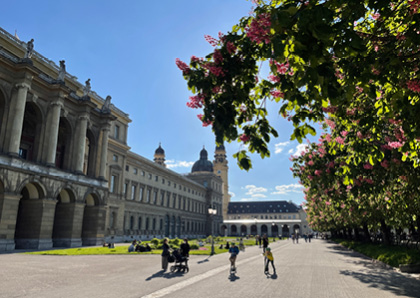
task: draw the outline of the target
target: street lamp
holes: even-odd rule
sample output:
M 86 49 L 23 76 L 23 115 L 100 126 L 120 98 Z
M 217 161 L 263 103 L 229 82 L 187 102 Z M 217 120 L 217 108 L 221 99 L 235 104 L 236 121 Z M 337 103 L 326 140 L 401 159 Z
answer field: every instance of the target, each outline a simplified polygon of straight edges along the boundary
M 211 220 L 211 255 L 214 255 L 215 251 L 214 250 L 214 246 L 213 229 L 213 225 L 214 227 L 213 220 L 213 216 L 217 214 L 217 210 L 213 208 L 211 205 L 208 209 L 208 212 L 210 216 Z

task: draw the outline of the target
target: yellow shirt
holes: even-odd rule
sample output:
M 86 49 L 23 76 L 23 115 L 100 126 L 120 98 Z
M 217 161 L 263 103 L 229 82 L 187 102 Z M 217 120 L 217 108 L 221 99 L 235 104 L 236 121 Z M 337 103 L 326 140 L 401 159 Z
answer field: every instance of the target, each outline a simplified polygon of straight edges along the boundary
M 267 251 L 265 252 L 265 256 L 266 256 L 268 260 L 273 261 L 274 259 L 272 254 L 271 251 Z

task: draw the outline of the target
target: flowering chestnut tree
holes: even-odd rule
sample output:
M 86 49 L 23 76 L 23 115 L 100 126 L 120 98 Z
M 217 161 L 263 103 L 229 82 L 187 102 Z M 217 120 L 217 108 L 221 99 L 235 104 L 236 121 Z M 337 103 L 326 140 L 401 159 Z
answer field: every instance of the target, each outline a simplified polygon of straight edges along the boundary
M 251 16 L 245 17 L 226 34 L 219 34 L 218 38 L 205 37 L 214 48 L 206 57 L 200 58 L 193 56 L 188 64 L 177 59 L 177 63 L 193 94 L 188 103 L 188 107 L 202 109 L 199 119 L 206 125 L 211 125 L 218 143 L 236 141 L 246 143 L 249 151 L 258 153 L 263 157 L 269 157 L 268 142 L 279 135 L 267 119 L 266 101 L 276 101 L 279 105 L 278 112 L 294 124 L 294 129 L 290 139 L 303 140 L 306 135 L 316 133 L 311 123 L 325 120 L 326 114 L 325 109 L 336 108 L 335 123 L 345 125 L 349 122 L 347 106 L 357 110 L 359 106 L 372 105 L 373 113 L 382 118 L 398 122 L 404 134 L 404 140 L 396 140 L 393 146 L 400 152 L 407 152 L 404 158 L 413 161 L 413 165 L 417 167 L 420 132 L 418 123 L 420 86 L 419 56 L 420 26 L 420 0 L 389 1 L 361 0 L 348 1 L 338 0 L 285 0 L 255 1 L 256 7 Z M 383 159 L 382 155 L 374 150 L 355 151 L 347 162 L 369 160 L 373 165 Z M 251 168 L 251 161 L 246 151 L 240 151 L 234 155 L 243 169 Z M 361 132 L 366 139 L 382 130 L 375 119 L 367 119 L 371 134 Z M 266 63 L 270 71 L 268 77 L 261 77 L 261 63 Z M 333 141 L 342 146 L 343 136 L 337 136 Z

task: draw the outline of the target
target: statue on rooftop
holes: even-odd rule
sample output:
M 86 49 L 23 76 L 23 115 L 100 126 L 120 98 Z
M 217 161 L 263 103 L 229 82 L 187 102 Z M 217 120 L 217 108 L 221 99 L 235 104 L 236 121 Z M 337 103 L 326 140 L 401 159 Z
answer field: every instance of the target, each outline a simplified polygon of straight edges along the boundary
M 111 96 L 108 95 L 106 98 L 101 110 L 103 112 L 110 112 L 110 106 L 111 100 Z
M 59 81 L 63 81 L 64 83 L 65 73 L 66 75 L 65 64 L 65 60 L 60 60 L 62 61 L 58 61 L 60 62 L 60 66 L 57 80 Z
M 31 39 L 27 44 L 27 48 L 24 58 L 31 58 L 33 54 L 34 45 L 33 42 L 34 44 L 34 39 Z
M 85 85 L 83 89 L 83 95 L 84 97 L 89 95 L 89 94 L 91 90 L 90 77 L 85 83 Z

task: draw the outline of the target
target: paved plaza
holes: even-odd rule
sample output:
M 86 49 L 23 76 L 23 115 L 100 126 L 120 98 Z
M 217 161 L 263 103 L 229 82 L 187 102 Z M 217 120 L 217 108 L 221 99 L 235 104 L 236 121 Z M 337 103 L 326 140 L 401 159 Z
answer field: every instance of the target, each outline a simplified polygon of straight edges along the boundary
M 189 262 L 190 272 L 185 274 L 165 272 L 161 272 L 160 256 L 138 254 L 115 256 L 110 255 L 98 256 L 50 256 L 26 255 L 18 253 L 0 254 L 0 298 L 25 297 L 53 298 L 60 297 L 88 297 L 92 298 L 123 297 L 145 297 L 149 298 L 168 297 L 174 298 L 181 297 L 231 297 L 307 297 L 314 298 L 339 297 L 354 298 L 420 297 L 420 280 L 419 275 L 403 273 L 325 240 L 313 239 L 311 244 L 301 241 L 294 245 L 291 240 L 278 241 L 271 244 L 278 275 L 265 276 L 263 272 L 263 259 L 260 247 L 249 247 L 239 254 L 237 263 L 238 269 L 236 276 L 230 276 L 228 270 L 228 253 L 211 256 L 191 256 Z

